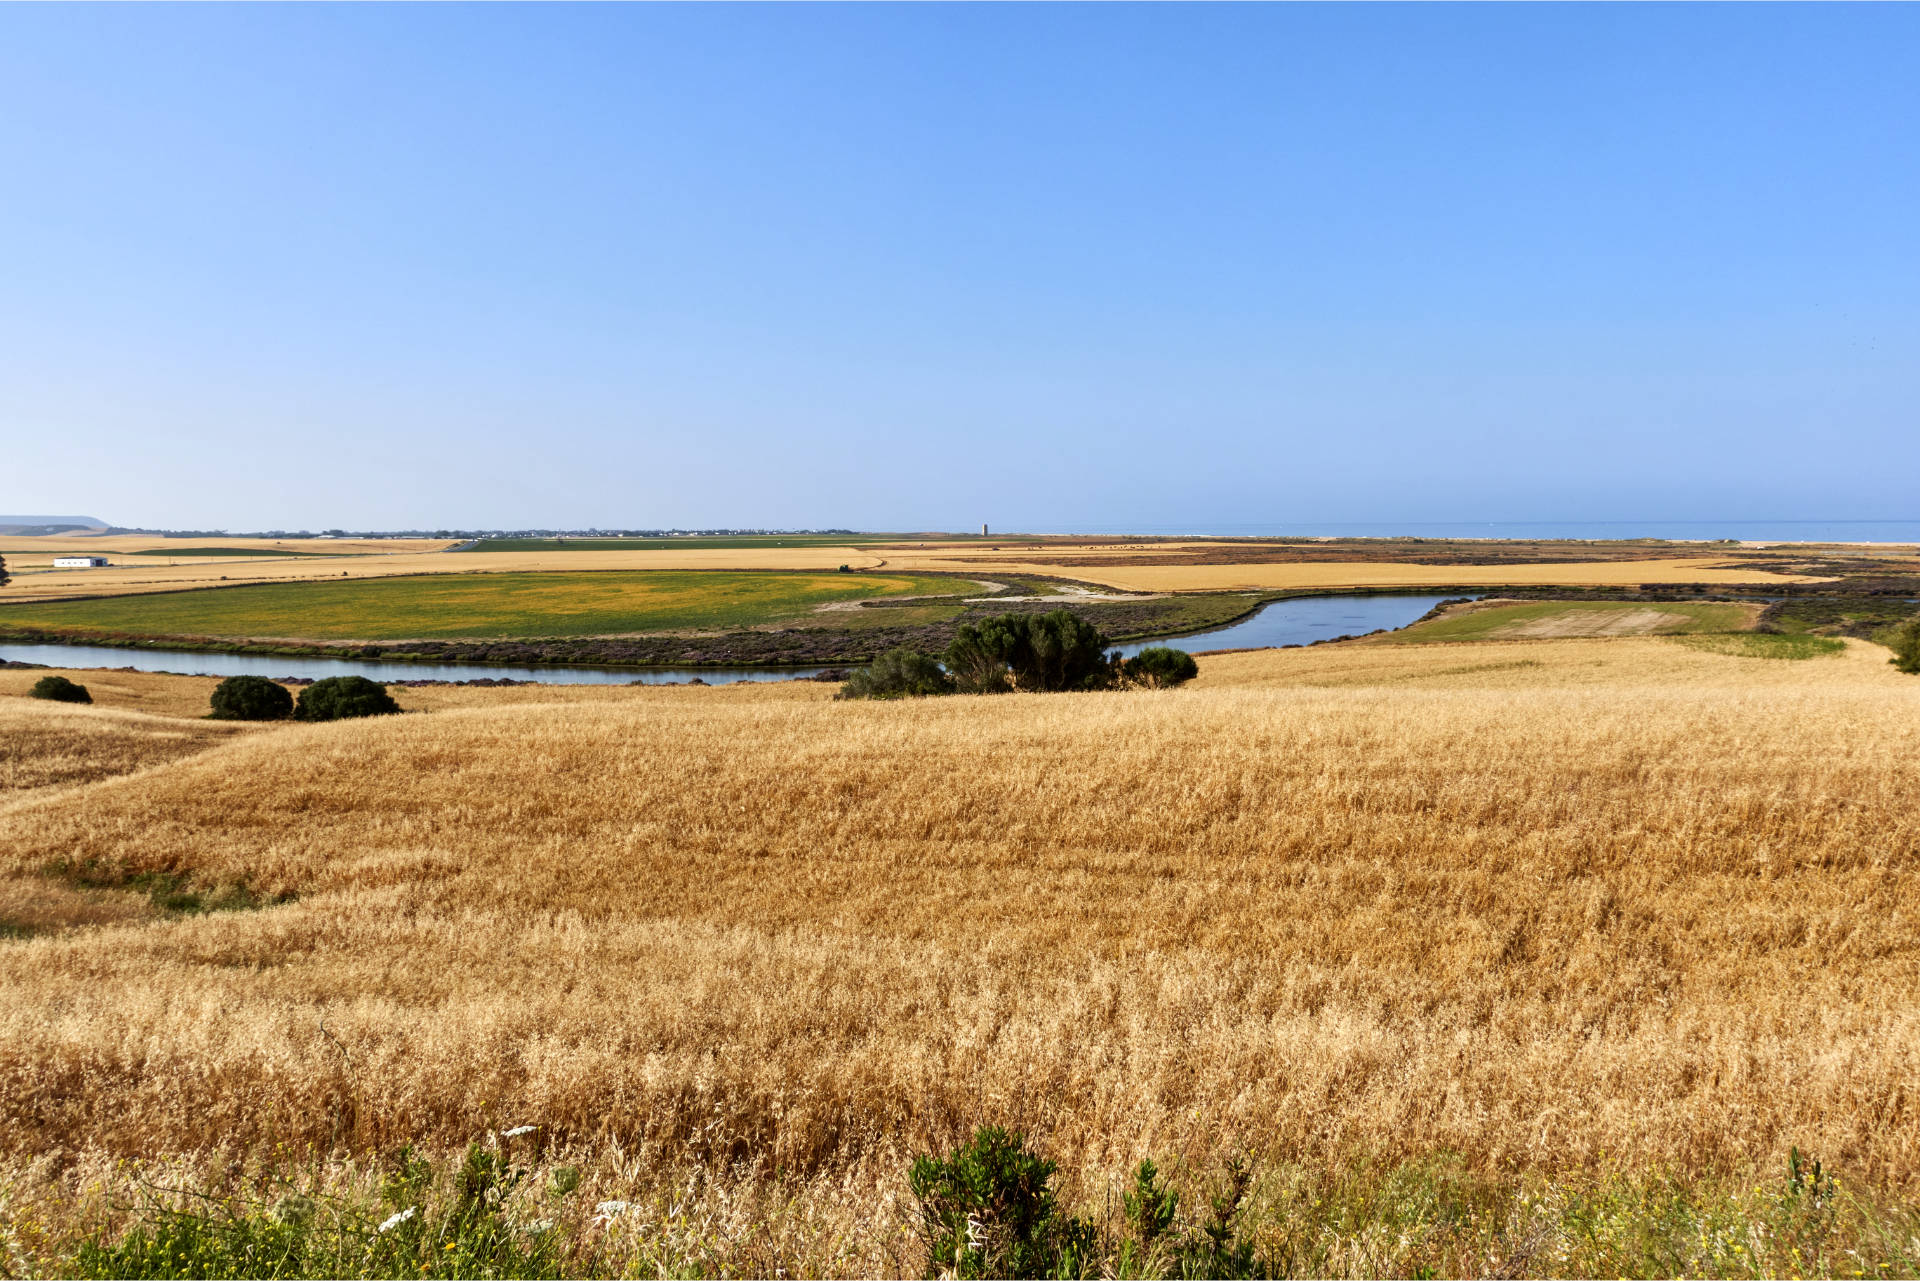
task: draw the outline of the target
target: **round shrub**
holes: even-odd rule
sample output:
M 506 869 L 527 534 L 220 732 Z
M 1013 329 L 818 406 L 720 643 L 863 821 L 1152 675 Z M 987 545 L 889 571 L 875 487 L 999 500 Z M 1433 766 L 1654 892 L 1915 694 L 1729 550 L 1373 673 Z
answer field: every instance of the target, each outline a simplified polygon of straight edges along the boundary
M 397 713 L 401 710 L 383 686 L 359 675 L 325 678 L 307 687 L 299 696 L 294 714 L 297 719 L 304 721 L 327 721 Z
M 76 704 L 89 704 L 93 701 L 87 688 L 63 676 L 50 675 L 37 680 L 28 693 L 32 698 Z
M 1195 677 L 1198 673 L 1197 661 L 1187 652 L 1169 647 L 1147 647 L 1120 664 L 1122 676 L 1126 681 L 1158 688 L 1174 686 Z
M 286 688 L 264 677 L 249 675 L 240 675 L 226 678 L 214 690 L 211 697 L 212 717 L 216 719 L 254 721 L 284 720 L 294 713 L 294 699 Z
M 938 695 L 952 692 L 953 684 L 935 660 L 908 647 L 900 647 L 887 652 L 875 659 L 869 667 L 852 673 L 847 679 L 840 694 L 841 698 L 871 698 L 884 699 Z
M 1888 642 L 1894 656 L 1889 660 L 1900 671 L 1911 674 L 1920 674 L 1920 618 L 1913 618 L 1895 628 Z

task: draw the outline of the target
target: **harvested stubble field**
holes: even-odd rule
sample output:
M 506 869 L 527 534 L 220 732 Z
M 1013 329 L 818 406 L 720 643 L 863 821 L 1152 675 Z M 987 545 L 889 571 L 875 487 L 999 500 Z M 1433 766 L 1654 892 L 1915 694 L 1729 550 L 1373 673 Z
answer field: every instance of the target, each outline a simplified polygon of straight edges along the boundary
M 1652 638 L 1410 647 L 1368 644 L 1204 658 L 1199 681 L 1169 692 L 837 704 L 819 685 L 403 691 L 404 718 L 215 735 L 183 746 L 95 748 L 92 739 L 151 742 L 151 717 L 1 698 L 10 744 L 99 767 L 0 801 L 0 866 L 16 888 L 57 884 L 71 867 L 293 901 L 263 909 L 57 930 L 0 944 L 0 1094 L 13 1241 L 31 1253 L 109 1204 L 119 1158 L 176 1163 L 173 1178 L 220 1179 L 273 1151 L 373 1159 L 406 1143 L 444 1151 L 508 1126 L 535 1125 L 543 1159 L 586 1168 L 569 1215 L 601 1197 L 665 1198 L 630 1230 L 668 1252 L 632 1266 L 860 1271 L 919 1267 L 902 1244 L 899 1177 L 908 1156 L 991 1121 L 1020 1126 L 1061 1162 L 1067 1198 L 1098 1207 L 1141 1155 L 1207 1163 L 1244 1147 L 1297 1191 L 1302 1169 L 1413 1168 L 1447 1153 L 1464 1177 L 1507 1180 L 1734 1179 L 1772 1170 L 1794 1144 L 1885 1190 L 1920 1182 L 1920 1126 L 1912 1080 L 1920 1037 L 1920 685 L 1858 640 L 1836 656 L 1768 663 Z M 745 1235 L 660 1246 L 689 1205 Z M 1338 1266 L 1367 1272 L 1419 1264 L 1402 1242 Z M 1457 1271 L 1495 1266 L 1485 1253 L 1433 1263 Z

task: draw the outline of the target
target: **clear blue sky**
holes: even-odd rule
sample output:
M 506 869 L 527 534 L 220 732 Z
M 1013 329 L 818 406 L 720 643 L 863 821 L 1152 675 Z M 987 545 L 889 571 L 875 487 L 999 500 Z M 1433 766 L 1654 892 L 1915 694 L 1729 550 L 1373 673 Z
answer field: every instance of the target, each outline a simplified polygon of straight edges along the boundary
M 120 523 L 173 526 L 742 526 L 1199 528 L 1341 520 L 1920 517 L 1920 7 L 1195 7 L 0 7 L 0 511 L 89 512 Z

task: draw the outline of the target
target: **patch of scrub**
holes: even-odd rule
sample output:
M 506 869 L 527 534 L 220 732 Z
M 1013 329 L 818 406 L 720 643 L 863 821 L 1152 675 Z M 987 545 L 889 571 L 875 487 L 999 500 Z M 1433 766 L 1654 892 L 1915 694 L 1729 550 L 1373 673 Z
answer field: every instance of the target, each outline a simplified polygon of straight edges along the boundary
M 1803 660 L 1837 655 L 1845 650 L 1845 641 L 1838 639 L 1807 634 L 1738 633 L 1723 635 L 1703 635 L 1674 638 L 1680 643 L 1699 650 L 1739 657 L 1784 660 Z

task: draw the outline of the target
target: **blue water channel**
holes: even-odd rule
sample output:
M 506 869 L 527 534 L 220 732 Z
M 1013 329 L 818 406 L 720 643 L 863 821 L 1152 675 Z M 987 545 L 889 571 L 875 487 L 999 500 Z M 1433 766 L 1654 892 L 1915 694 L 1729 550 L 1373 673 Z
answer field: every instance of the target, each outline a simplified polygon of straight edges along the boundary
M 1212 650 L 1304 645 L 1348 635 L 1362 635 L 1379 629 L 1396 630 L 1418 620 L 1442 600 L 1462 598 L 1458 595 L 1342 595 L 1292 598 L 1271 603 L 1249 617 L 1226 626 L 1179 636 L 1149 639 L 1115 646 L 1128 657 L 1149 646 L 1165 646 L 1197 653 Z
M 59 644 L 0 644 L 0 660 L 67 668 L 102 668 L 222 676 L 248 674 L 279 678 L 318 678 L 356 674 L 376 681 L 504 679 L 559 684 L 672 684 L 698 678 L 709 684 L 788 680 L 812 676 L 828 668 L 520 666 L 450 662 L 436 663 L 306 657 L 289 657 Z M 1184 635 L 1129 643 L 1115 647 L 1128 656 L 1152 644 L 1197 651 L 1294 645 L 1408 625 L 1445 597 L 1437 595 L 1355 595 L 1294 598 L 1275 602 L 1237 623 Z

